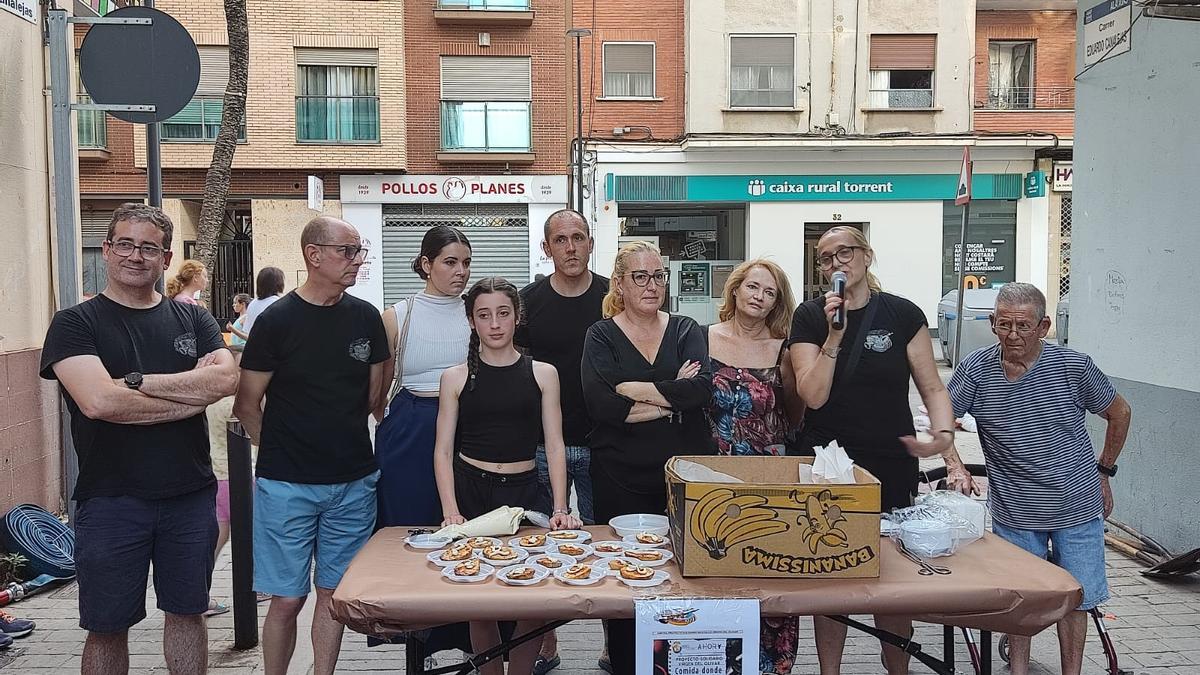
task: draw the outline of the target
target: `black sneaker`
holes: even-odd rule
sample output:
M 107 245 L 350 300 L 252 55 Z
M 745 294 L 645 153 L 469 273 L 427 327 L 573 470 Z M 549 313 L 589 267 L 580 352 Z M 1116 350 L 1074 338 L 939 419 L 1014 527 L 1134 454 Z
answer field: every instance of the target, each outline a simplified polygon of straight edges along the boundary
M 23 637 L 31 633 L 35 628 L 35 623 L 29 620 L 17 618 L 6 612 L 0 610 L 0 633 L 2 633 L 10 638 L 16 638 Z

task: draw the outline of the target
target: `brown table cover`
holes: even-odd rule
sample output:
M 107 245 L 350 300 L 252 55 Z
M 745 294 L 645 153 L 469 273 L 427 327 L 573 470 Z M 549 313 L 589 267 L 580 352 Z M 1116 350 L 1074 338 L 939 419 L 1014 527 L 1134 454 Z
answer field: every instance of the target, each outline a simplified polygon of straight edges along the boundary
M 393 527 L 378 531 L 354 559 L 333 596 L 332 615 L 358 633 L 386 637 L 405 631 L 468 620 L 485 620 L 633 618 L 635 598 L 666 597 L 759 598 L 763 616 L 879 614 L 909 616 L 919 621 L 1031 636 L 1056 622 L 1081 603 L 1082 588 L 1068 572 L 989 534 L 951 556 L 936 559 L 935 564 L 951 568 L 951 575 L 920 576 L 916 565 L 902 556 L 889 538 L 881 539 L 881 576 L 877 579 L 812 580 L 729 578 L 683 578 L 673 561 L 660 568 L 670 572 L 672 579 L 657 588 L 630 588 L 612 577 L 591 586 L 568 586 L 550 578 L 534 586 L 510 586 L 494 578 L 473 585 L 450 582 L 425 558 L 428 551 L 412 549 L 403 543 L 408 527 Z M 617 539 L 609 526 L 592 526 L 593 541 Z M 523 528 L 521 534 L 542 530 Z

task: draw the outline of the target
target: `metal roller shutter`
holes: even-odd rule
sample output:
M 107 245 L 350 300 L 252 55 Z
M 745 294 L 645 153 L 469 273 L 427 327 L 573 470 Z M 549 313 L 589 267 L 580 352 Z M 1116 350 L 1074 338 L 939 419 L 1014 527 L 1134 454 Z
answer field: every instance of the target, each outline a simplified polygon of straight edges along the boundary
M 195 94 L 197 96 L 223 96 L 228 85 L 229 75 L 228 47 L 202 46 L 198 48 L 201 65 L 201 76 Z
M 441 99 L 449 101 L 522 101 L 531 100 L 531 59 L 527 57 L 480 57 L 442 56 L 441 61 Z
M 340 49 L 308 48 L 296 47 L 295 51 L 296 65 L 375 67 L 378 62 L 378 49 Z
M 112 210 L 81 210 L 80 214 L 81 220 L 81 230 L 82 246 L 87 247 L 100 247 L 107 235 L 108 228 L 112 218 Z
M 936 51 L 936 34 L 875 34 L 870 36 L 870 69 L 875 70 L 931 70 L 935 69 Z
M 385 304 L 390 305 L 423 289 L 425 282 L 411 270 L 411 262 L 419 254 L 421 240 L 428 229 L 438 225 L 448 225 L 458 228 L 470 240 L 472 247 L 471 283 L 485 277 L 500 276 L 521 287 L 529 282 L 529 254 L 528 207 L 523 204 L 484 204 L 474 205 L 406 204 L 402 205 L 384 205 L 383 251 Z

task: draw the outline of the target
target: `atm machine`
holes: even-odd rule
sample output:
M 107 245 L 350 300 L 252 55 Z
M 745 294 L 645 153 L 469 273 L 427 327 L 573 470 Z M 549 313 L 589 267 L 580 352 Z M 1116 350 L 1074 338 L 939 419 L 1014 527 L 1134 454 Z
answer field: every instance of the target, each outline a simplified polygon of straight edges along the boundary
M 725 283 L 731 272 L 743 261 L 737 260 L 670 260 L 669 265 L 670 276 L 669 295 L 669 307 L 671 312 L 691 317 L 701 325 L 709 325 L 717 322 Z

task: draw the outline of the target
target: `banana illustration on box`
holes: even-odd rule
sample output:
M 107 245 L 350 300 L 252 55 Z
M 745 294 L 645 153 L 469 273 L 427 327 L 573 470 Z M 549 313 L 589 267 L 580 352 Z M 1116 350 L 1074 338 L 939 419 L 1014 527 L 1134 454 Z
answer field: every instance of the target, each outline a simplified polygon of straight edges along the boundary
M 689 523 L 690 534 L 709 554 L 711 558 L 719 560 L 727 556 L 730 549 L 739 543 L 787 531 L 790 525 L 778 518 L 778 512 L 765 506 L 768 498 L 756 494 L 737 496 L 731 489 L 717 488 L 708 492 L 693 509 Z
M 824 490 L 817 494 L 809 494 L 805 500 L 805 514 L 799 517 L 796 523 L 807 526 L 800 536 L 808 545 L 812 554 L 816 553 L 819 545 L 844 548 L 848 546 L 848 537 L 845 531 L 836 526 L 848 520 L 842 515 L 841 507 L 829 503 L 832 499 L 831 490 Z

